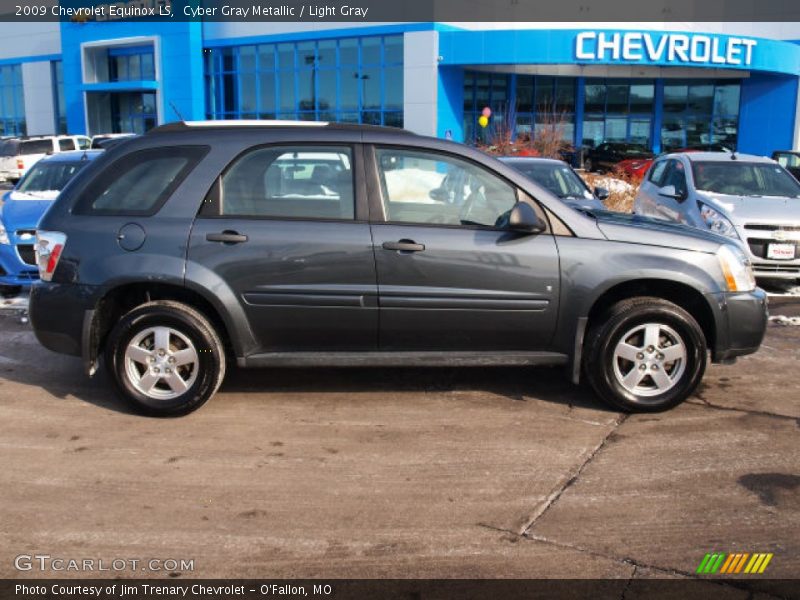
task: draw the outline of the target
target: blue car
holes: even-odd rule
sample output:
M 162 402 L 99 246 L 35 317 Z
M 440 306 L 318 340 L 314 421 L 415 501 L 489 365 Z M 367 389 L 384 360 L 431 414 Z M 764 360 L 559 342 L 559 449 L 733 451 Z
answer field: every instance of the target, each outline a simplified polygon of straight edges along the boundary
M 0 206 L 0 296 L 11 296 L 27 289 L 39 277 L 34 254 L 35 230 L 40 219 L 69 181 L 87 164 L 103 152 L 89 150 L 58 153 L 41 159 L 31 168 L 12 190 L 6 193 Z

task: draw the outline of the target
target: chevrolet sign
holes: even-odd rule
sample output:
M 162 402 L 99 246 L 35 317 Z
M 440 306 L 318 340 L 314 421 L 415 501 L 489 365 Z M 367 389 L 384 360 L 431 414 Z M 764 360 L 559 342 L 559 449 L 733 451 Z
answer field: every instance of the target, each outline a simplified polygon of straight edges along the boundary
M 577 34 L 575 41 L 575 53 L 578 61 L 618 61 L 640 63 L 718 65 L 748 67 L 752 62 L 754 49 L 757 45 L 757 40 L 748 38 L 730 37 L 722 38 L 708 35 L 696 34 L 635 32 L 606 32 L 586 31 Z

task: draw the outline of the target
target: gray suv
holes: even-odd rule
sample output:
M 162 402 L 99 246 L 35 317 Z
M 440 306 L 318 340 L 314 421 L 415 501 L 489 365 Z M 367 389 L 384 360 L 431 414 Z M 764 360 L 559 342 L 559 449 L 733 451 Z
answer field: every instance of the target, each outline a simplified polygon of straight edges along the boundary
M 655 161 L 641 184 L 633 207 L 636 214 L 678 222 L 716 232 L 740 243 L 754 267 L 756 277 L 760 279 L 800 279 L 800 183 L 778 163 L 768 158 L 741 154 L 699 152 L 666 155 Z
M 600 397 L 624 411 L 659 411 L 674 406 L 690 395 L 702 378 L 708 357 L 723 363 L 759 349 L 767 322 L 766 294 L 755 286 L 750 264 L 737 245 L 720 235 L 628 216 L 580 214 L 516 170 L 472 148 L 395 129 L 329 124 L 212 122 L 168 124 L 108 151 L 70 182 L 40 223 L 35 246 L 41 279 L 31 293 L 31 320 L 39 341 L 51 350 L 83 357 L 86 372 L 94 374 L 101 356 L 119 393 L 140 410 L 160 417 L 194 411 L 216 392 L 231 361 L 240 367 L 555 365 L 565 366 L 575 384 L 583 374 Z M 458 195 L 441 194 L 445 180 L 458 182 Z

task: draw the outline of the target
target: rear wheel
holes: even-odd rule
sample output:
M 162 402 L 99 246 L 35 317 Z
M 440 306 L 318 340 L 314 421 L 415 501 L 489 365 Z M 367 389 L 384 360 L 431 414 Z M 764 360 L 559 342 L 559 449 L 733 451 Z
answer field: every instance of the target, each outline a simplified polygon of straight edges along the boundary
M 223 346 L 213 327 L 203 315 L 191 307 L 173 301 L 155 301 L 140 306 L 127 313 L 113 329 L 106 345 L 106 365 L 120 395 L 141 412 L 155 416 L 179 416 L 195 410 L 213 396 L 224 378 L 226 364 Z
M 622 301 L 616 304 L 590 328 L 585 349 L 583 367 L 588 380 L 599 396 L 616 408 L 631 412 L 656 412 L 668 409 L 682 402 L 693 392 L 702 378 L 707 363 L 707 351 L 704 333 L 694 318 L 675 304 L 656 298 L 642 297 Z

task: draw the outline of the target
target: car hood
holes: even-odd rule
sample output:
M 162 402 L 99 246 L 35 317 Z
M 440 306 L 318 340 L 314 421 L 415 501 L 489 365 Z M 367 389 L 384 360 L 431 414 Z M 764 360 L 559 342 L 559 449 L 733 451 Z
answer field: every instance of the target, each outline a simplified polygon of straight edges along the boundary
M 741 224 L 745 222 L 778 223 L 800 223 L 800 198 L 776 197 L 745 197 L 734 195 L 728 195 L 700 191 L 697 195 L 698 199 L 725 215 L 735 223 Z
M 597 220 L 597 226 L 607 239 L 614 241 L 693 250 L 714 253 L 722 243 L 730 243 L 729 239 L 714 233 L 676 223 L 635 215 L 607 211 L 592 213 Z
M 42 216 L 53 203 L 51 200 L 14 200 L 8 197 L 0 210 L 0 215 L 7 230 L 11 231 L 15 231 L 19 229 L 35 229 Z

